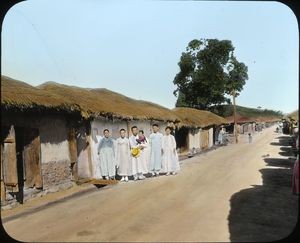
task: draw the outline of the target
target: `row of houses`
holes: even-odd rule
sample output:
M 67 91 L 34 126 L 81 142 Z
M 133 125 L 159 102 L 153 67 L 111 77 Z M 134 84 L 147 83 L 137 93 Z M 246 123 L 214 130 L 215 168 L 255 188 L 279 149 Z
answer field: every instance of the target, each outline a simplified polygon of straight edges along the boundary
M 49 82 L 37 87 L 1 75 L 1 205 L 16 201 L 22 202 L 34 192 L 58 188 L 71 187 L 73 182 L 85 178 L 92 178 L 95 170 L 97 135 L 101 135 L 105 127 L 110 130 L 112 137 L 118 138 L 120 128 L 126 128 L 129 137 L 131 126 L 135 125 L 144 130 L 146 136 L 150 135 L 153 122 L 157 123 L 163 132 L 166 126 L 170 126 L 174 128 L 178 149 L 181 154 L 188 153 L 192 150 L 199 151 L 212 147 L 215 141 L 216 133 L 220 130 L 220 126 L 227 123 L 225 119 L 207 111 L 201 111 L 190 108 L 176 108 L 172 110 L 150 102 L 132 99 L 123 95 L 104 89 L 89 89 L 70 86 Z
M 265 128 L 275 124 L 281 120 L 282 119 L 274 116 L 262 117 L 245 117 L 238 114 L 237 114 L 236 118 L 237 128 L 239 134 L 246 134 L 250 133 L 252 134 L 256 132 L 262 131 Z M 231 116 L 225 118 L 227 122 L 227 123 L 224 127 L 228 132 L 233 133 L 234 133 L 234 118 L 235 117 Z

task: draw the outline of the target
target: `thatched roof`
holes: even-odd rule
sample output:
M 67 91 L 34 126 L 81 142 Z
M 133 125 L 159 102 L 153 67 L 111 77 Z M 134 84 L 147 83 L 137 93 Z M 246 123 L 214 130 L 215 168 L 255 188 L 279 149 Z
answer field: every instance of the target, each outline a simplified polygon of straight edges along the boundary
M 1 78 L 1 104 L 5 106 L 13 106 L 21 108 L 32 108 L 38 106 L 49 108 L 63 109 L 72 111 L 76 110 L 80 112 L 82 116 L 86 118 L 90 117 L 105 116 L 113 117 L 123 119 L 138 119 L 142 120 L 151 119 L 163 121 L 175 121 L 179 119 L 171 110 L 156 104 L 149 102 L 140 100 L 136 100 L 106 89 L 90 89 L 64 85 L 53 82 L 48 82 L 36 87 L 31 86 L 25 83 L 3 76 Z
M 178 118 L 168 109 L 159 105 L 149 102 L 140 100 L 136 100 L 106 89 L 90 89 L 64 85 L 51 82 L 48 82 L 38 87 L 41 89 L 56 95 L 62 100 L 66 100 L 70 103 L 76 104 L 80 107 L 82 115 L 85 117 L 95 116 L 106 116 L 124 119 L 138 119 L 142 120 L 151 119 L 166 121 L 169 120 L 174 121 Z
M 217 115 L 213 113 L 208 111 L 195 109 L 193 108 L 182 107 L 178 107 L 173 109 L 173 112 L 180 118 L 179 125 L 179 126 L 198 127 L 206 127 L 212 125 L 216 125 L 227 124 L 227 122 L 224 118 Z
M 5 76 L 1 76 L 1 105 L 7 107 L 15 107 L 21 109 L 34 108 L 41 107 L 45 108 L 64 109 L 72 109 L 69 104 L 65 104 L 52 94 L 46 91 L 41 90 L 28 84 L 24 82 L 9 78 Z M 64 107 L 68 105 L 70 107 Z
M 291 118 L 296 121 L 300 120 L 299 119 L 299 112 L 300 111 L 296 110 L 295 111 L 288 114 L 284 116 L 285 119 L 289 118 L 290 119 Z

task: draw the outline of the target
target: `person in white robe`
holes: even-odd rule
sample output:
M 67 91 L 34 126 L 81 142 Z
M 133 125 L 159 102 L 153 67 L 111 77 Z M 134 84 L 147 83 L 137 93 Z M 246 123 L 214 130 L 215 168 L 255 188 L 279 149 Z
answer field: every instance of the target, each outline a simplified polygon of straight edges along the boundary
M 162 139 L 163 160 L 163 171 L 166 172 L 167 177 L 170 173 L 174 175 L 180 170 L 180 169 L 177 151 L 176 150 L 176 142 L 174 137 L 171 133 L 171 129 L 170 127 L 166 127 L 165 130 L 165 134 Z
M 135 181 L 139 179 L 140 180 L 146 179 L 145 178 L 145 176 L 143 174 L 143 167 L 144 169 L 143 161 L 140 156 L 140 154 L 137 156 L 133 156 L 131 152 L 132 170 L 132 174 L 134 178 Z M 144 148 L 142 144 L 138 144 L 138 138 L 139 140 L 138 134 L 138 130 L 137 126 L 134 126 L 131 128 L 132 134 L 129 138 L 130 145 L 130 149 L 136 148 L 140 149 Z
M 126 133 L 126 129 L 121 129 L 120 132 L 120 136 L 116 141 L 116 161 L 118 169 L 117 170 L 118 175 L 122 176 L 121 181 L 125 181 L 128 182 L 128 176 L 132 176 L 132 167 L 130 153 L 130 146 L 129 139 L 125 137 Z
M 113 140 L 109 135 L 109 131 L 110 130 L 106 129 L 102 132 L 104 133 L 104 137 L 100 142 L 98 148 L 98 152 L 100 161 L 100 165 L 101 175 L 105 177 L 105 179 L 109 180 L 110 179 L 115 179 L 116 168 L 115 153 L 115 145 Z
M 219 144 L 223 144 L 223 139 L 225 132 L 223 127 L 222 125 L 220 132 L 219 130 L 218 138 L 218 142 Z
M 151 133 L 149 138 L 150 138 L 151 147 L 150 158 L 149 170 L 151 171 L 152 176 L 157 175 L 155 176 L 159 176 L 159 172 L 161 171 L 162 167 L 162 139 L 163 135 L 159 132 L 159 127 L 157 124 L 153 124 L 152 129 L 153 127 L 153 133 Z

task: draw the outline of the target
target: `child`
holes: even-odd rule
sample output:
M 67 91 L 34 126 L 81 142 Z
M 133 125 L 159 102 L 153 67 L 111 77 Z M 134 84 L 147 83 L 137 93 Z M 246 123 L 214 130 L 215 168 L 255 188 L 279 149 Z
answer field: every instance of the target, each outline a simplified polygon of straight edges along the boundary
M 121 181 L 125 181 L 128 182 L 128 176 L 131 176 L 132 174 L 132 169 L 130 153 L 130 146 L 129 139 L 125 137 L 126 132 L 125 129 L 120 129 L 120 137 L 117 139 L 116 144 L 116 161 L 118 165 L 118 174 L 123 177 L 122 178 Z
M 252 143 L 252 136 L 250 132 L 248 135 L 248 139 L 249 143 Z
M 104 134 L 104 138 L 100 141 L 98 148 L 98 153 L 100 161 L 100 166 L 101 174 L 103 177 L 104 175 L 107 180 L 116 178 L 115 177 L 115 173 L 116 169 L 115 170 L 116 165 L 115 158 L 114 143 L 113 139 L 109 137 L 109 131 L 108 129 L 104 129 L 103 134 Z
M 165 134 L 162 139 L 163 159 L 163 163 L 164 171 L 167 172 L 167 176 L 171 174 L 175 175 L 177 171 L 181 170 L 180 169 L 178 158 L 178 155 L 176 149 L 176 142 L 174 136 L 169 133 L 171 133 L 171 129 L 170 127 L 166 127 L 165 130 Z

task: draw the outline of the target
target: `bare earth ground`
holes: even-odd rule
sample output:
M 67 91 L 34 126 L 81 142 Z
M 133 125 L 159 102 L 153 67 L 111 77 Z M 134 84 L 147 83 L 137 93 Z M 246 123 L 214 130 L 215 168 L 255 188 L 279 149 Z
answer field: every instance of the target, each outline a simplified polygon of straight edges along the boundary
M 297 204 L 298 196 L 292 195 L 291 190 L 291 178 L 293 161 L 288 159 L 289 153 L 288 148 L 285 143 L 286 136 L 276 134 L 273 126 L 254 136 L 252 144 L 248 144 L 243 136 L 238 144 L 232 144 L 184 161 L 180 174 L 173 176 L 162 176 L 137 182 L 121 183 L 115 186 L 108 186 L 56 204 L 46 207 L 42 210 L 13 219 L 6 220 L 3 225 L 7 233 L 12 237 L 21 241 L 81 241 L 122 241 L 172 241 L 206 241 L 245 241 L 278 240 L 290 234 L 297 223 L 298 208 Z

